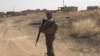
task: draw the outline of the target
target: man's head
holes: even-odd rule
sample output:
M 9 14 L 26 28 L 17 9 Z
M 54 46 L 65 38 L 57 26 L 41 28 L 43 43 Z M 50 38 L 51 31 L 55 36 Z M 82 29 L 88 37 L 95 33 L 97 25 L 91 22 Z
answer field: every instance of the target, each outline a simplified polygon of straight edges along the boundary
M 49 19 L 53 17 L 52 14 L 52 12 L 46 12 L 46 17 Z

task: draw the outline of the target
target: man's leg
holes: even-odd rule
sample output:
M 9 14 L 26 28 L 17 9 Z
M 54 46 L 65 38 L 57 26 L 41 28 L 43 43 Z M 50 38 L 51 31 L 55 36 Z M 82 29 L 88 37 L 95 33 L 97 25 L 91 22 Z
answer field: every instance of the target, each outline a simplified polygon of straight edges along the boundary
M 47 33 L 46 37 L 46 41 L 47 51 L 47 55 L 50 56 L 55 56 L 54 53 L 53 46 L 53 42 L 55 38 L 54 34 L 50 35 L 51 34 L 48 35 Z

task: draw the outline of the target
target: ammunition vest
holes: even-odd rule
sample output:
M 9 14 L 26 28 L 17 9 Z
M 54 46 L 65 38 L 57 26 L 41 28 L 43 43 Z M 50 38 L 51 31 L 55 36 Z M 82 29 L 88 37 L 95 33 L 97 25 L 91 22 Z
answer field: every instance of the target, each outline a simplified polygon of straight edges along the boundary
M 53 19 L 47 19 L 49 20 L 44 19 L 42 22 L 41 27 L 41 32 L 45 34 L 55 34 L 58 28 L 57 24 L 55 22 Z

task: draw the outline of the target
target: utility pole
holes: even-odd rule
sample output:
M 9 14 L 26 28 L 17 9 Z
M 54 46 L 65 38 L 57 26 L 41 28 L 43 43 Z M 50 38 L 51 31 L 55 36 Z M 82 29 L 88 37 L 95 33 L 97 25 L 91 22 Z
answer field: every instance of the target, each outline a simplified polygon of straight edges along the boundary
M 14 13 L 14 0 L 12 0 L 12 9 Z
M 65 0 L 63 0 L 63 12 L 65 15 Z

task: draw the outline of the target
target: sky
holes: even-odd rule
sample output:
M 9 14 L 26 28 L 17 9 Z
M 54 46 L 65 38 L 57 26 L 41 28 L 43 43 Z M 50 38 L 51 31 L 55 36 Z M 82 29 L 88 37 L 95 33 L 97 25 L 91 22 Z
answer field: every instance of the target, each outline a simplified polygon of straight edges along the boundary
M 14 9 L 15 11 L 19 11 L 29 9 L 33 9 L 31 10 L 38 9 L 50 9 L 51 11 L 51 9 L 55 10 L 59 8 L 57 7 L 62 7 L 63 5 L 63 0 L 4 0 L 0 0 L 0 11 L 12 11 L 14 7 Z M 87 6 L 100 6 L 100 0 L 64 0 L 65 1 L 65 5 L 68 6 L 75 6 L 79 7 L 79 10 L 83 10 L 86 9 Z

